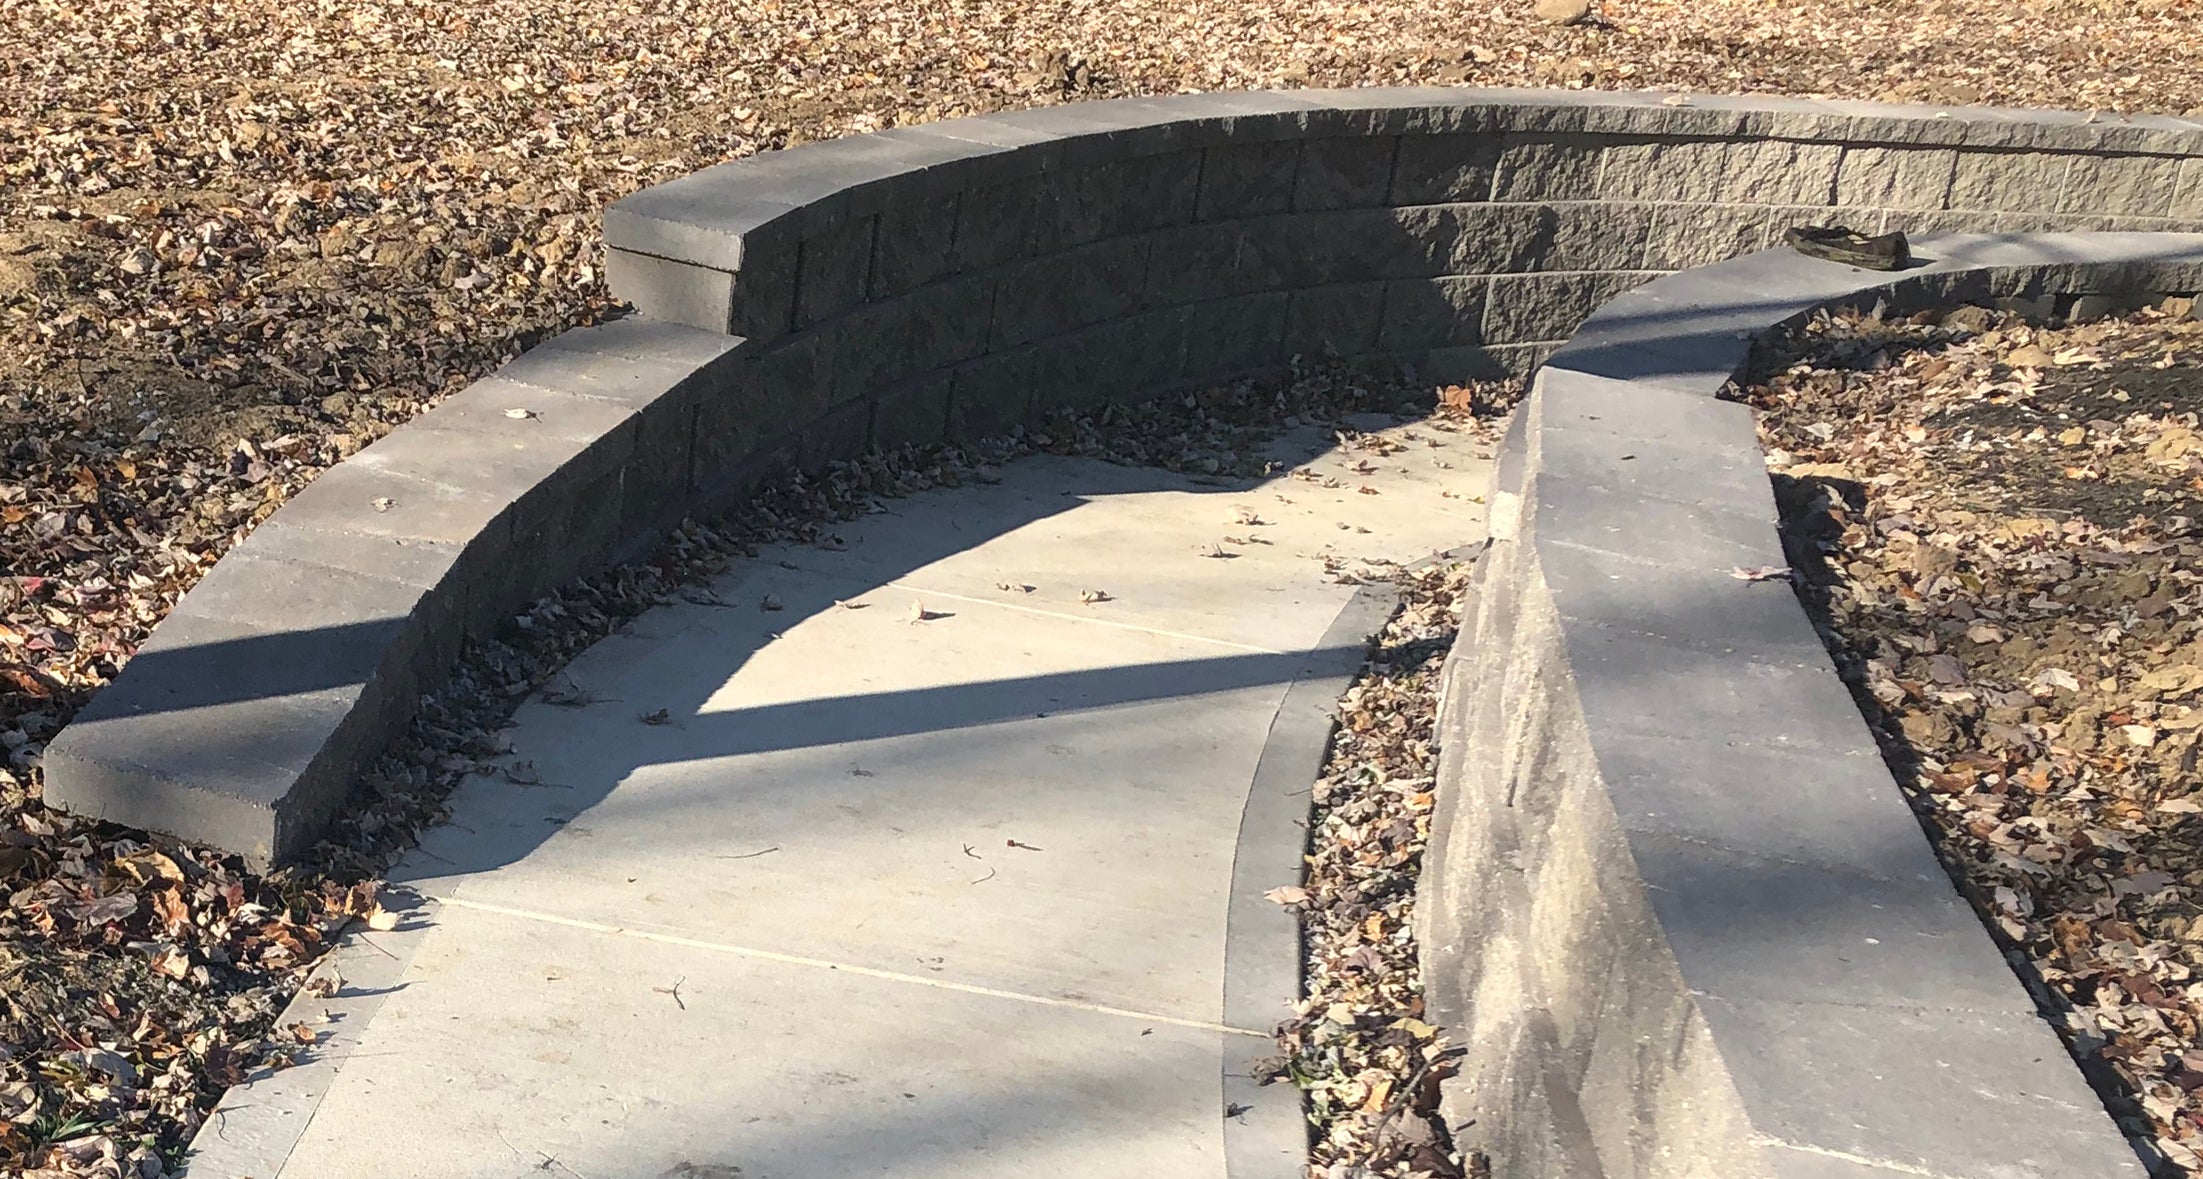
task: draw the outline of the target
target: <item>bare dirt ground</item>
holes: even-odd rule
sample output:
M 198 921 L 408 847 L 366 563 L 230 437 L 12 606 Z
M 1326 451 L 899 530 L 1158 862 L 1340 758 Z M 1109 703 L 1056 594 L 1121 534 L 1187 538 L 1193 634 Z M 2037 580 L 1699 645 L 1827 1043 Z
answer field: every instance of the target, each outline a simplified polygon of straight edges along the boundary
M 905 3 L 481 0 L 23 0 L 0 6 L 0 900 L 0 1169 L 157 1174 L 234 1071 L 282 1046 L 271 1019 L 286 979 L 343 920 L 372 913 L 372 897 L 351 886 L 406 827 L 350 833 L 329 876 L 248 877 L 224 858 L 74 821 L 39 806 L 38 751 L 226 545 L 311 476 L 541 337 L 606 314 L 597 213 L 624 193 L 714 162 L 815 139 L 988 110 L 1130 94 L 1233 88 L 1428 83 L 1822 93 L 1852 97 L 2181 112 L 2203 105 L 2203 0 L 1956 0 L 1895 8 L 1859 0 L 1787 7 L 1740 0 L 1613 0 L 1577 26 L 1542 24 L 1524 3 L 1293 0 Z M 436 774 L 414 764 L 404 786 L 382 784 L 396 814 L 426 814 Z M 472 736 L 452 727 L 428 732 L 412 756 L 460 757 Z M 536 654 L 489 688 L 521 691 L 550 654 Z M 638 572 L 610 600 L 660 582 Z
M 1821 321 L 1797 345 L 1809 358 L 1746 391 L 1760 418 L 1802 596 L 1832 634 L 1830 647 L 1946 864 L 2020 968 L 2127 1132 L 2161 1158 L 2160 1175 L 2195 1174 L 2203 1147 L 2203 800 L 2196 775 L 2203 730 L 2203 327 L 2181 299 L 2157 313 L 2051 329 L 1975 307 L 1900 323 L 1848 318 Z

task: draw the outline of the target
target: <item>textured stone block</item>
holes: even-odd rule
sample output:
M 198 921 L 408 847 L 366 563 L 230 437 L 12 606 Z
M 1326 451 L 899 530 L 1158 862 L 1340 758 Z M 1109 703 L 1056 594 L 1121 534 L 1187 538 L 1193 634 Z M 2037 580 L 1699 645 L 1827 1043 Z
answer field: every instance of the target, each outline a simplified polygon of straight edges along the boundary
M 1460 204 L 1289 215 L 1247 222 L 1238 259 L 1243 290 L 1289 289 L 1377 279 L 1508 272 L 1531 268 L 1551 241 L 1552 221 L 1535 205 Z
M 1154 308 L 1178 305 L 1237 294 L 1243 290 L 1239 264 L 1242 230 L 1236 222 L 1220 222 L 1161 229 L 1151 233 L 1142 298 L 1143 306 Z
M 1233 143 L 1207 148 L 1201 167 L 1197 215 L 1201 222 L 1231 220 L 1290 211 L 1300 151 L 1299 141 Z
M 1031 257 L 1034 250 L 1034 232 L 1041 186 L 1040 177 L 1030 176 L 967 190 L 960 195 L 951 250 L 951 269 L 960 273 L 972 273 Z
M 1502 201 L 1562 201 L 1595 199 L 1600 193 L 1599 178 L 1603 153 L 1611 141 L 1603 136 L 1508 136 L 1503 140 L 1496 169 L 1492 199 Z
M 870 284 L 876 218 L 866 217 L 848 220 L 805 236 L 798 246 L 795 285 L 794 326 L 798 331 L 853 308 L 865 300 Z
M 1031 342 L 1126 314 L 1139 304 L 1146 273 L 1147 237 L 1135 237 L 1098 242 L 1019 265 L 1004 276 L 996 294 L 990 348 L 998 349 Z
M 1381 351 L 1410 354 L 1434 348 L 1482 344 L 1482 322 L 1490 279 L 1478 276 L 1400 280 L 1387 284 L 1383 295 L 1384 319 L 1377 345 Z
M 1234 300 L 1193 309 L 1157 311 L 1103 323 L 1045 341 L 1034 348 L 1032 389 L 1035 415 L 1042 420 L 1057 412 L 1079 412 L 1169 383 L 1179 375 L 1189 353 L 1188 321 L 1194 313 L 1203 309 L 1228 307 Z M 1236 327 L 1242 320 L 1228 320 Z M 1232 341 L 1244 346 L 1243 338 Z
M 2049 153 L 1961 151 L 1956 161 L 1949 203 L 1951 209 L 2048 212 L 2057 209 L 2073 157 Z
M 1201 158 L 1195 153 L 1171 153 L 1110 162 L 1042 176 L 1035 205 L 1035 252 L 1045 254 L 1090 242 L 1193 221 Z
M 1291 291 L 1283 347 L 1286 356 L 1298 355 L 1311 358 L 1360 356 L 1377 349 L 1386 287 L 1383 281 L 1339 284 Z
M 1614 296 L 1655 276 L 1636 272 L 1575 272 L 1571 273 L 1506 275 L 1493 278 L 1484 316 L 1483 341 L 1492 345 L 1566 340 L 1591 312 Z
M 925 198 L 916 198 L 891 205 L 878 214 L 869 297 L 876 300 L 901 294 L 951 273 L 955 264 L 954 249 L 960 194 L 953 192 Z
M 699 402 L 693 450 L 691 485 L 697 495 L 709 495 L 746 471 L 766 443 L 823 416 L 829 410 L 834 357 L 820 333 L 806 333 L 748 353 L 724 386 Z
M 1284 361 L 1283 341 L 1289 296 L 1286 292 L 1267 292 L 1195 305 L 1187 309 L 1183 374 L 1188 380 L 1201 381 L 1276 367 Z
M 912 378 L 939 370 L 978 355 L 985 346 L 994 292 L 986 276 L 965 276 L 933 284 L 893 299 L 868 305 L 821 329 L 824 347 L 832 352 L 834 405 L 868 396 Z
M 1303 144 L 1294 190 L 1293 209 L 1302 212 L 1371 207 L 1385 205 L 1399 139 L 1344 137 L 1309 140 Z
M 1707 265 L 1764 248 L 1771 242 L 1774 216 L 1764 207 L 1736 205 L 1670 205 L 1655 206 L 1648 229 L 1643 266 L 1648 269 L 1671 270 Z
M 2203 158 L 2190 158 L 2183 161 L 2180 168 L 2178 183 L 2170 213 L 2172 217 L 2186 221 L 2203 222 Z
M 2141 156 L 2075 156 L 2067 173 L 2057 210 L 2071 214 L 2155 217 L 2170 216 L 2179 182 L 2182 161 L 2169 157 Z
M 871 446 L 876 449 L 890 451 L 906 446 L 924 446 L 940 443 L 946 439 L 949 407 L 954 384 L 953 373 L 943 371 L 879 394 L 871 421 Z
M 1599 193 L 1608 199 L 1794 205 L 1827 203 L 1835 180 L 1841 148 L 1836 145 L 1771 141 L 1673 141 L 1617 144 L 1606 151 L 1599 178 Z
M 1642 268 L 1653 221 L 1660 212 L 1673 207 L 1609 202 L 1555 205 L 1543 207 L 1538 214 L 1540 231 L 1547 243 L 1536 259 L 1534 269 L 1542 271 L 1575 270 L 1634 270 Z
M 1501 151 L 1501 138 L 1488 132 L 1438 135 L 1407 135 L 1400 140 L 1392 178 L 1390 202 L 1395 205 L 1463 203 L 1490 200 Z
M 1950 149 L 1845 146 L 1838 167 L 1834 197 L 1836 205 L 1925 210 L 1946 208 L 1958 155 Z
M 1028 347 L 991 353 L 959 366 L 951 373 L 953 385 L 947 430 L 952 440 L 969 440 L 1002 434 L 1033 419 L 1036 383 L 1034 350 Z

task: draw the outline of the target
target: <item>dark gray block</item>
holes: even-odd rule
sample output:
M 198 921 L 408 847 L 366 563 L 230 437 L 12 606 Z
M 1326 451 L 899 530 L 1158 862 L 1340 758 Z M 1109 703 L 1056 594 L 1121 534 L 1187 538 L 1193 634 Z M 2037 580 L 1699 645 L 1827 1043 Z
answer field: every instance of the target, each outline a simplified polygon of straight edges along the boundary
M 914 198 L 891 204 L 878 215 L 870 298 L 878 299 L 899 295 L 952 272 L 956 261 L 954 248 L 961 194 L 953 192 L 931 197 Z
M 1229 221 L 1291 210 L 1300 150 L 1298 141 L 1268 142 L 1261 141 L 1214 146 L 1206 149 L 1201 165 L 1197 216 L 1200 221 Z
M 1193 221 L 1201 158 L 1197 153 L 1174 153 L 1133 158 L 1043 174 L 1039 185 L 1035 209 L 1035 251 L 1044 254 L 1095 241 Z
M 1146 308 L 1168 307 L 1242 293 L 1239 254 L 1242 231 L 1234 222 L 1173 227 L 1151 233 L 1142 301 Z
M 864 303 L 870 288 L 874 240 L 878 222 L 871 216 L 851 219 L 816 231 L 802 238 L 797 250 L 793 328 L 802 330 Z
M 1062 411 L 1084 411 L 1170 383 L 1190 368 L 1197 343 L 1189 322 L 1202 309 L 1220 305 L 1205 304 L 1192 309 L 1155 311 L 1107 322 L 1043 341 L 1034 348 L 1031 386 L 1035 414 L 1041 418 Z M 1229 313 L 1209 322 L 1227 327 L 1244 326 L 1249 314 L 1240 308 Z M 1243 338 L 1233 336 L 1230 346 L 1251 350 Z
M 1303 212 L 1376 207 L 1387 204 L 1395 155 L 1401 142 L 1396 138 L 1364 138 L 1359 136 L 1308 140 L 1302 146 L 1295 182 L 1292 209 Z
M 1430 349 L 1481 344 L 1485 303 L 1491 280 L 1481 276 L 1399 280 L 1385 285 L 1383 298 L 1384 318 L 1377 345 L 1381 351 L 1411 354 Z
M 1285 354 L 1314 358 L 1326 356 L 1355 357 L 1377 350 L 1385 300 L 1386 285 L 1383 281 L 1339 284 L 1291 291 L 1283 347 Z
M 951 440 L 968 440 L 1002 433 L 1033 420 L 1036 382 L 1034 349 L 1028 347 L 990 353 L 958 367 L 952 373 L 953 386 L 948 425 Z
M 1444 204 L 1490 200 L 1501 150 L 1501 138 L 1488 132 L 1432 135 L 1407 135 L 1400 140 L 1391 184 L 1390 203 L 1395 205 Z
M 1136 237 L 1099 242 L 1019 265 L 1004 276 L 996 295 L 990 348 L 995 350 L 1032 342 L 1077 328 L 1122 316 L 1137 307 L 1146 273 L 1148 238 Z
M 1184 373 L 1188 380 L 1202 381 L 1273 368 L 1284 362 L 1283 342 L 1289 296 L 1283 292 L 1269 292 L 1198 304 L 1187 309 Z

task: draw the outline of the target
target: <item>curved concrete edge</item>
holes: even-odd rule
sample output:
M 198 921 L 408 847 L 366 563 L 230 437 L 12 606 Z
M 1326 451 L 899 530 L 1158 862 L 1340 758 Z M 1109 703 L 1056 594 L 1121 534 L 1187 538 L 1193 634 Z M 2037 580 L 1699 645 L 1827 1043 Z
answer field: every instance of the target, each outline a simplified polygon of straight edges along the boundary
M 610 281 L 646 316 L 560 334 L 322 475 L 233 550 L 185 597 L 128 666 L 44 752 L 47 801 L 81 813 L 234 851 L 260 866 L 300 855 L 330 826 L 361 767 L 407 724 L 470 639 L 485 637 L 540 594 L 645 548 L 685 515 L 726 511 L 766 482 L 880 449 L 985 436 L 1080 411 L 1283 368 L 1298 356 L 1409 362 L 1436 381 L 1528 373 L 1598 304 L 1661 273 L 1758 248 L 1796 220 L 1837 217 L 1868 227 L 2011 229 L 2203 228 L 2203 128 L 2187 120 L 1890 107 L 1768 98 L 1686 100 L 1616 94 L 1374 89 L 1181 96 L 1044 108 L 851 137 L 726 164 L 635 194 L 606 213 Z
M 1900 312 L 1961 300 L 2052 296 L 2110 310 L 2156 294 L 2203 290 L 2203 235 L 1936 237 L 1916 244 L 1927 266 L 1875 275 L 1776 250 L 1665 278 L 1607 303 L 1551 361 L 1518 414 L 1496 472 L 1493 546 L 1480 564 L 1473 617 L 1449 663 L 1441 723 L 1441 809 L 1417 910 L 1432 1008 L 1469 1050 L 1444 1106 L 1464 1148 L 1489 1155 L 1495 1177 L 1569 1175 L 2011 1179 L 2142 1176 L 2144 1169 L 1931 849 L 1805 611 L 1784 579 L 1746 580 L 1735 571 L 1786 565 L 1771 487 L 1749 407 L 1716 398 L 1759 341 L 1827 306 L 1885 304 Z

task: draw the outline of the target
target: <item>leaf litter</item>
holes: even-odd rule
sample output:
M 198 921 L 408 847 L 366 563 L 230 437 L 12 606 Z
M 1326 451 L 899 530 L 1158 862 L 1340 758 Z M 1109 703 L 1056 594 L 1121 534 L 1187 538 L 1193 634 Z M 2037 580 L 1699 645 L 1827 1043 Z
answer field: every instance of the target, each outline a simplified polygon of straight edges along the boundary
M 2160 1177 L 2203 1174 L 2203 800 L 2196 773 L 2203 727 L 2203 337 L 2191 300 L 2173 299 L 2123 318 L 2071 324 L 1973 306 L 1904 317 L 1819 316 L 1738 393 L 1758 410 L 1796 585 L 1937 852 L 2112 1112 Z
M 1281 1054 L 1262 1068 L 1272 1081 L 1295 1083 L 1305 1094 L 1313 1132 L 1309 1179 L 1457 1179 L 1466 1173 L 1437 1110 L 1439 1082 L 1451 1074 L 1454 1053 L 1438 1028 L 1424 1021 L 1423 987 L 1413 923 L 1415 898 L 1436 799 L 1435 722 L 1441 667 L 1458 633 L 1470 564 L 1444 562 L 1391 575 L 1403 599 L 1341 703 L 1331 749 L 1313 789 L 1314 820 L 1303 882 L 1275 887 L 1264 895 L 1298 913 L 1305 945 L 1305 995 L 1278 1030 Z

